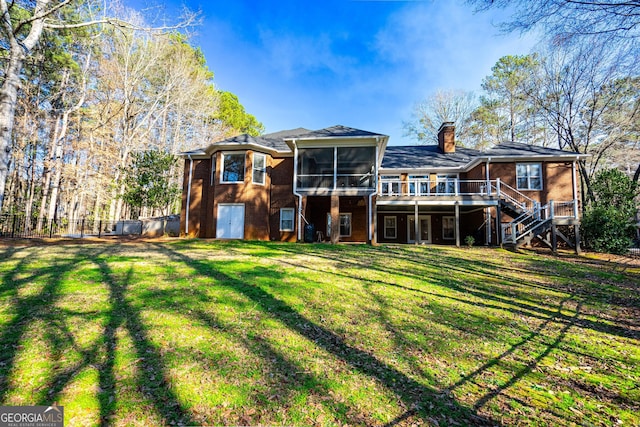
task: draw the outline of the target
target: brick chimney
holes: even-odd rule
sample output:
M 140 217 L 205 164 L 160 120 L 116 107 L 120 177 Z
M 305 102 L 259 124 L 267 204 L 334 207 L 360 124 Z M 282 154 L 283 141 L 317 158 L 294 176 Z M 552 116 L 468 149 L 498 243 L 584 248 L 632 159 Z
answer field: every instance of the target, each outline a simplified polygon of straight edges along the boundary
M 443 122 L 438 131 L 438 143 L 440 150 L 444 153 L 455 153 L 455 127 L 453 122 Z

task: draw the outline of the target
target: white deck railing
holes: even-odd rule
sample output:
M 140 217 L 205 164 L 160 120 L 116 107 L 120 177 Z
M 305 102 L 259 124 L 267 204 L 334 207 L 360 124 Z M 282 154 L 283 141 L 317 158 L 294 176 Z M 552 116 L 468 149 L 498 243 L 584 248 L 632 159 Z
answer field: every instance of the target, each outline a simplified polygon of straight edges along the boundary
M 454 178 L 438 179 L 434 180 L 426 179 L 414 179 L 406 180 L 381 178 L 379 186 L 379 194 L 382 196 L 410 196 L 415 197 L 432 196 L 486 195 L 491 195 L 497 181 L 475 180 L 461 180 Z

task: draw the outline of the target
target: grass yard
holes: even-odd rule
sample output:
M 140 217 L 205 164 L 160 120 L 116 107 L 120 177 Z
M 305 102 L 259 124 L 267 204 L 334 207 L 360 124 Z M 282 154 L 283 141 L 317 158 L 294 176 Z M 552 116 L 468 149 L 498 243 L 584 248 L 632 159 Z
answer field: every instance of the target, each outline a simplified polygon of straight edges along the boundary
M 498 425 L 554 425 L 640 426 L 640 270 L 596 259 L 509 253 L 500 249 L 403 246 L 331 245 L 178 240 L 167 242 L 19 247 L 0 247 L 0 405 L 48 405 L 55 401 L 64 406 L 66 425 L 317 425 L 321 426 Z

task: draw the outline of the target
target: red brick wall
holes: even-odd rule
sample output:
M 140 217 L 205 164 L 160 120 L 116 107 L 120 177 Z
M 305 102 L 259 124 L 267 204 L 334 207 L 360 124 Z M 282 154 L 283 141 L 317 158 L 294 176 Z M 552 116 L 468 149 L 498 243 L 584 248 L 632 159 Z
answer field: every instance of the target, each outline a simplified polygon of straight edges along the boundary
M 541 191 L 523 190 L 518 190 L 526 196 L 538 201 L 542 204 L 547 204 L 550 200 L 561 201 L 569 201 L 573 200 L 573 180 L 572 163 L 565 164 L 564 162 L 542 162 L 542 167 L 543 183 Z M 501 181 L 517 189 L 516 176 L 516 163 L 490 163 L 490 169 L 491 179 L 501 178 Z M 525 163 L 536 163 L 534 162 L 522 162 Z

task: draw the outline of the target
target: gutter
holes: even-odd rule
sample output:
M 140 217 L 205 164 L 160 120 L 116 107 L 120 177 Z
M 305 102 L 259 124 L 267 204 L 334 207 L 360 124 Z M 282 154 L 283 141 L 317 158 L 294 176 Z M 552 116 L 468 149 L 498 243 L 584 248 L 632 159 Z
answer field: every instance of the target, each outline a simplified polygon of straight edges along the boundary
M 185 221 L 185 235 L 189 236 L 188 235 L 189 231 L 189 221 L 190 205 L 191 191 L 193 171 L 193 160 L 190 153 L 187 156 L 190 162 L 189 173 L 188 185 L 187 194 L 186 208 Z

